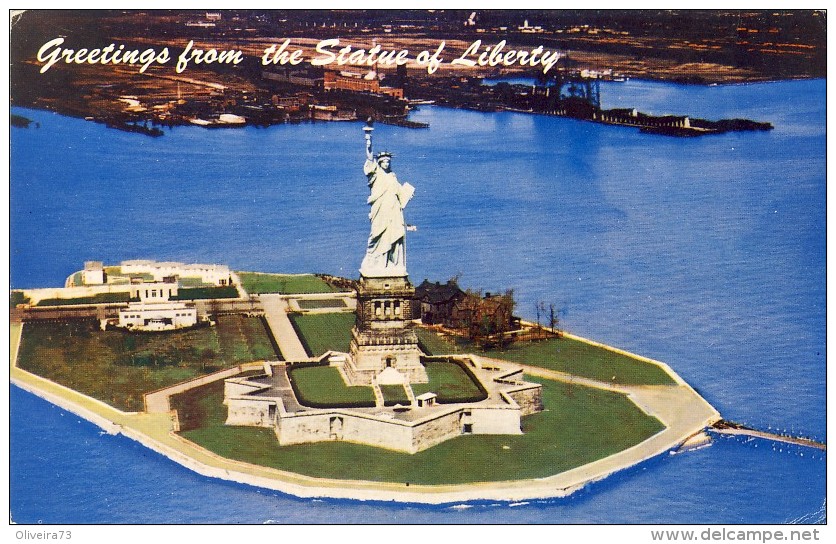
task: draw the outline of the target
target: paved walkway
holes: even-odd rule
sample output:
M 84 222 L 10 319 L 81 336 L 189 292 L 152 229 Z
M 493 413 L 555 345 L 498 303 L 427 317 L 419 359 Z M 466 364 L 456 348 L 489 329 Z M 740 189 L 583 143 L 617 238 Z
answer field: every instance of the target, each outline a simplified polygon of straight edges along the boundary
M 310 359 L 288 317 L 288 299 L 286 295 L 268 294 L 263 294 L 258 297 L 263 304 L 266 320 L 278 345 L 282 355 L 286 361 L 301 361 Z

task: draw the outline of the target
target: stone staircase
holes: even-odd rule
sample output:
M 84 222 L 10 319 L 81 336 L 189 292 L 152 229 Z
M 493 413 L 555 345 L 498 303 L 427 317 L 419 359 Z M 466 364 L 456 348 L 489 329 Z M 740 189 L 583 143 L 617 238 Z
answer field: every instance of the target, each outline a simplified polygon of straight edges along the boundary
M 372 381 L 372 386 L 375 398 L 376 407 L 381 408 L 385 406 L 385 400 L 381 389 L 377 381 L 376 376 Z
M 414 393 L 412 389 L 411 384 L 405 382 L 404 386 L 407 396 L 410 402 L 410 405 L 414 407 L 417 406 L 417 402 Z

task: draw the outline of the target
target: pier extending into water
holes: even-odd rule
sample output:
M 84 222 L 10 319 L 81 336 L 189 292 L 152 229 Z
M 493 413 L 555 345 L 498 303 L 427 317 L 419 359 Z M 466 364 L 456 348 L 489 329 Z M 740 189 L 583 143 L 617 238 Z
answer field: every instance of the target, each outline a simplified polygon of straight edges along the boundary
M 712 431 L 721 434 L 750 436 L 790 444 L 818 449 L 826 452 L 826 444 L 809 438 L 801 437 L 796 437 L 753 429 L 740 424 L 721 419 L 712 426 Z

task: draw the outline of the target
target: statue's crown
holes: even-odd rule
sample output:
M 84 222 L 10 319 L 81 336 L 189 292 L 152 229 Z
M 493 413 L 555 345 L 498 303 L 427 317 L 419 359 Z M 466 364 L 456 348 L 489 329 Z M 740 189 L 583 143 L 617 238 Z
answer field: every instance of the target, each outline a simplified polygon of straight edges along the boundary
M 378 160 L 385 157 L 391 158 L 393 156 L 391 152 L 385 151 L 378 153 L 376 157 Z

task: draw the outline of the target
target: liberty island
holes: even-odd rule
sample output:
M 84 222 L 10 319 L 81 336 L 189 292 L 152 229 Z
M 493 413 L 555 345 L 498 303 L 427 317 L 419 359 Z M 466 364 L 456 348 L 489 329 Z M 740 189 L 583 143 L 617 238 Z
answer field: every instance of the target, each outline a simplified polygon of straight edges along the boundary
M 428 331 L 413 322 L 414 289 L 406 272 L 406 224 L 403 213 L 415 190 L 397 179 L 391 168 L 392 153 L 372 154 L 372 127 L 367 125 L 365 172 L 369 186 L 369 236 L 354 291 L 283 293 L 259 285 L 259 274 L 231 272 L 224 266 L 126 261 L 116 268 L 93 263 L 69 277 L 64 290 L 23 290 L 22 325 L 14 329 L 12 381 L 114 433 L 119 432 L 202 474 L 307 496 L 435 503 L 483 499 L 512 500 L 565 496 L 591 482 L 670 450 L 703 446 L 710 440 L 702 431 L 721 420 L 719 413 L 664 364 L 568 334 L 557 340 L 569 352 L 593 351 L 615 361 L 612 379 L 564 372 L 475 353 L 446 352 L 436 347 L 427 355 Z M 102 399 L 108 392 L 78 392 L 30 362 L 38 358 L 37 330 L 58 315 L 71 318 L 98 317 L 104 334 L 153 334 L 109 331 L 108 313 L 125 312 L 153 330 L 164 351 L 166 335 L 186 333 L 165 330 L 166 319 L 174 323 L 187 306 L 169 304 L 168 297 L 185 298 L 183 283 L 192 274 L 205 291 L 191 294 L 195 311 L 184 326 L 202 334 L 217 328 L 222 339 L 230 318 L 238 314 L 238 330 L 254 330 L 248 316 L 260 316 L 280 358 L 263 357 L 252 342 L 254 332 L 244 334 L 252 354 L 233 367 L 217 369 L 206 361 L 211 351 L 204 350 L 197 359 L 203 370 L 188 380 L 142 391 L 142 411 L 125 411 Z M 425 456 L 415 466 L 427 468 L 426 475 L 389 473 L 385 477 L 363 470 L 348 470 L 335 459 L 299 465 L 292 448 L 307 444 L 324 447 L 338 443 L 370 449 L 362 451 L 385 468 L 394 452 Z M 322 332 L 305 330 L 304 319 L 290 317 L 289 310 L 312 318 L 335 307 L 354 318 L 348 350 L 309 348 Z M 226 414 L 222 426 L 192 427 L 189 405 L 214 401 Z M 477 438 L 508 435 L 499 451 L 531 452 L 511 461 L 493 461 L 494 449 Z M 460 449 L 473 459 L 492 459 L 475 470 L 459 465 L 451 474 L 448 455 Z M 278 457 L 262 466 L 247 454 L 229 454 L 217 439 L 260 455 L 273 448 Z M 99 304 L 95 297 L 126 292 L 141 298 L 139 303 L 111 301 Z M 272 429 L 274 446 L 240 431 L 248 428 Z M 590 416 L 599 434 L 590 441 L 565 418 L 583 426 Z M 630 378 L 623 366 L 639 368 L 639 378 Z M 543 461 L 535 462 L 535 452 L 552 450 Z M 528 323 L 518 332 L 522 336 L 537 328 Z M 216 384 L 224 386 L 220 397 L 209 392 Z M 436 454 L 442 441 L 454 449 Z M 605 412 L 595 415 L 595 405 L 607 406 Z M 225 298 L 218 298 L 216 289 L 227 289 Z M 597 440 L 616 444 L 602 449 Z M 151 354 L 155 365 L 167 363 Z M 590 413 L 560 413 L 567 409 Z M 78 298 L 82 292 L 95 300 Z

